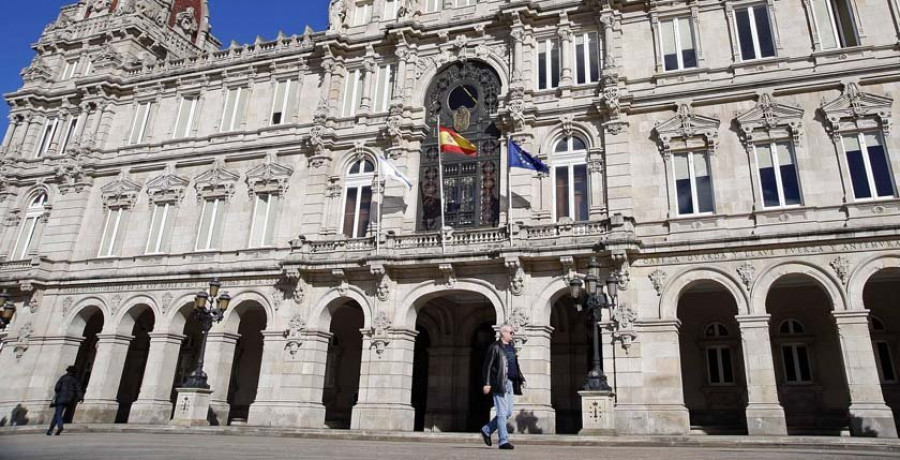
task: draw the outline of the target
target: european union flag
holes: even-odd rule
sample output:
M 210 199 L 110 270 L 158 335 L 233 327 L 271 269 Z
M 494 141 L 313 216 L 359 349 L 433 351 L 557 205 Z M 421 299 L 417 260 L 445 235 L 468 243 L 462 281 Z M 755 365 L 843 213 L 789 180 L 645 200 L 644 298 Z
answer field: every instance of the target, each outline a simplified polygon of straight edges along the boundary
M 508 164 L 510 168 L 517 167 L 541 172 L 545 173 L 549 173 L 549 167 L 538 159 L 532 156 L 518 145 L 515 141 L 509 139 L 508 146 Z

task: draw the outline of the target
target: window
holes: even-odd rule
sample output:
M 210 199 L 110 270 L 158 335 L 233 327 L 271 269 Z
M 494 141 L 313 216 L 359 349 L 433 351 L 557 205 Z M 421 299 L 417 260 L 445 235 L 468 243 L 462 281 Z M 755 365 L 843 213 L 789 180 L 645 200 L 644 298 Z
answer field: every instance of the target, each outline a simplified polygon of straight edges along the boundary
M 360 238 L 365 236 L 369 225 L 370 209 L 372 198 L 372 192 L 371 187 L 375 173 L 374 163 L 367 159 L 354 162 L 351 166 L 347 175 L 344 197 L 343 234 L 349 238 Z
M 83 73 L 82 71 L 82 76 L 86 76 L 90 75 L 92 71 L 93 61 L 89 59 L 87 59 L 85 63 L 85 67 Z
M 274 242 L 275 199 L 274 195 L 266 193 L 256 194 L 253 212 L 253 219 L 251 229 L 249 247 L 265 247 L 272 246 Z
M 193 97 L 183 97 L 180 102 L 173 135 L 174 139 L 186 137 L 190 134 L 190 132 L 193 122 L 197 100 L 197 98 L 192 96 Z
M 856 32 L 850 0 L 811 0 L 812 12 L 821 47 L 825 50 L 856 46 L 860 45 Z
M 109 257 L 114 255 L 124 212 L 124 208 L 111 208 L 107 210 L 104 221 L 102 235 L 98 257 Z
M 393 89 L 396 70 L 396 66 L 392 65 L 386 65 L 378 68 L 377 72 L 374 108 L 374 112 L 385 112 L 389 110 L 391 100 L 393 96 Z
M 283 80 L 277 82 L 273 99 L 272 112 L 270 119 L 272 125 L 278 125 L 283 123 L 287 123 L 292 113 L 289 113 L 290 103 L 295 100 L 299 88 L 296 80 Z
M 59 145 L 58 153 L 61 154 L 65 152 L 68 147 L 70 141 L 73 140 L 76 130 L 79 124 L 80 117 L 76 117 L 72 116 L 66 122 L 64 130 L 62 134 L 62 138 Z
M 396 19 L 398 12 L 400 0 L 384 0 L 384 11 L 382 17 L 383 21 L 384 20 Z
M 246 89 L 239 87 L 237 88 L 229 89 L 226 96 L 222 117 L 222 123 L 220 128 L 220 132 L 225 132 L 234 131 L 240 128 L 242 119 L 246 104 Z
M 471 6 L 477 4 L 477 0 L 457 0 L 457 7 Z
M 785 343 L 781 345 L 782 357 L 782 362 L 786 383 L 812 383 L 811 366 L 808 346 L 804 343 L 797 342 L 795 343 Z M 805 333 L 805 328 L 799 321 L 792 319 L 783 321 L 779 328 L 779 334 L 783 336 L 795 336 Z
M 146 102 L 140 104 L 135 112 L 132 122 L 128 145 L 135 145 L 143 141 L 149 116 L 151 102 Z
M 601 61 L 599 35 L 596 31 L 577 34 L 574 41 L 574 49 L 576 69 L 576 82 L 579 84 L 591 83 L 599 81 L 600 75 Z
M 223 219 L 221 217 L 223 205 L 223 200 L 220 198 L 211 198 L 209 199 L 204 199 L 201 211 L 200 222 L 195 248 L 196 251 L 215 249 L 214 243 L 219 233 Z
M 796 206 L 801 204 L 801 195 L 795 161 L 790 143 L 784 142 L 761 144 L 755 146 L 761 191 L 764 207 L 775 207 Z
M 686 215 L 714 212 L 714 204 L 710 170 L 706 152 L 689 152 L 673 155 L 675 183 L 677 197 L 678 215 Z
M 744 61 L 775 56 L 775 50 L 773 34 L 767 5 L 763 4 L 735 10 L 735 20 L 741 53 L 741 57 Z
M 373 6 L 371 2 L 366 2 L 362 3 L 358 3 L 355 9 L 353 26 L 361 26 L 366 24 L 370 22 L 371 18 L 372 8 Z
M 33 240 L 38 223 L 45 211 L 45 206 L 47 203 L 47 194 L 41 193 L 30 201 L 28 208 L 26 210 L 24 220 L 20 227 L 12 253 L 11 260 L 18 260 L 26 259 L 33 242 Z
M 712 343 L 706 347 L 706 353 L 708 376 L 708 381 L 710 385 L 734 384 L 734 377 L 731 348 L 726 344 Z M 712 323 L 706 327 L 704 335 L 707 340 L 716 340 L 720 341 L 729 338 L 729 333 L 726 327 L 720 323 Z
M 859 133 L 843 136 L 843 146 L 847 156 L 847 160 L 854 195 L 857 200 L 861 200 L 877 198 L 893 197 L 895 192 L 890 166 L 882 137 L 879 133 Z
M 660 21 L 660 43 L 662 44 L 663 64 L 666 71 L 678 70 L 697 67 L 698 63 L 693 28 L 693 20 L 689 17 L 682 17 Z
M 63 80 L 71 79 L 74 75 L 77 66 L 78 60 L 69 61 L 65 62 L 63 69 L 60 75 L 60 79 Z
M 436 12 L 440 10 L 443 2 L 443 0 L 425 0 L 425 13 L 431 13 Z
M 359 69 L 348 71 L 345 79 L 343 96 L 344 94 L 342 116 L 347 117 L 355 116 L 358 108 L 361 102 L 363 78 Z
M 554 39 L 548 39 L 538 42 L 538 58 L 537 62 L 538 68 L 538 89 L 548 89 L 558 87 L 560 76 L 560 60 L 558 40 Z
M 35 156 L 40 157 L 48 152 L 59 127 L 59 118 L 49 118 L 45 123 L 41 134 L 40 141 L 37 145 Z
M 565 216 L 577 221 L 589 221 L 588 178 L 586 160 L 587 151 L 584 141 L 577 137 L 568 137 L 560 140 L 555 146 L 551 173 L 554 179 L 553 191 L 554 195 L 554 215 L 557 222 Z
M 882 340 L 873 341 L 874 348 L 876 351 L 876 358 L 878 366 L 879 374 L 882 383 L 897 383 L 897 377 L 892 358 L 889 342 Z
M 153 204 L 153 207 L 150 228 L 146 249 L 147 254 L 159 253 L 163 252 L 163 245 L 168 236 L 168 227 L 169 216 L 171 212 L 171 205 L 168 203 Z

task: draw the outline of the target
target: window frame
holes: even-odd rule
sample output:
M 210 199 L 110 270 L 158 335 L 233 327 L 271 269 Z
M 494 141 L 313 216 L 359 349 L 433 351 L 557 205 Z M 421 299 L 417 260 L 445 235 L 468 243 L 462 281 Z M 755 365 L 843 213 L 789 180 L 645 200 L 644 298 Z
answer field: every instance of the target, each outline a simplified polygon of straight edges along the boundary
M 73 78 L 77 69 L 78 63 L 78 59 L 72 60 L 65 60 L 63 68 L 60 74 L 60 81 L 68 80 Z
M 398 18 L 398 14 L 400 5 L 400 0 L 383 0 L 382 20 L 394 20 Z
M 562 67 L 562 61 L 561 44 L 559 38 L 549 37 L 538 41 L 536 48 L 536 52 L 537 58 L 535 59 L 536 65 L 535 74 L 537 90 L 540 91 L 557 89 L 561 85 Z M 555 76 L 556 83 L 554 85 L 553 56 L 553 50 L 556 50 L 557 72 Z M 545 70 L 546 80 L 546 85 L 542 88 L 540 80 L 540 72 L 542 68 Z M 542 52 L 540 51 L 542 44 L 545 48 L 543 62 L 541 56 Z
M 344 118 L 354 117 L 358 114 L 360 109 L 363 90 L 362 86 L 364 80 L 361 69 L 358 68 L 354 69 L 348 69 L 345 75 L 343 86 L 343 97 L 341 115 Z
M 372 17 L 374 5 L 374 2 L 370 0 L 365 0 L 363 1 L 358 1 L 355 5 L 353 16 L 353 27 L 365 26 L 372 21 Z
M 444 0 L 425 0 L 424 11 L 426 13 L 433 13 L 438 12 L 442 10 Z
M 602 76 L 603 62 L 603 44 L 602 35 L 599 31 L 585 30 L 573 35 L 572 43 L 573 63 L 573 77 L 576 85 L 583 85 L 592 84 L 598 82 Z M 579 54 L 577 50 L 578 45 L 577 42 L 579 38 L 584 39 L 583 50 L 580 57 L 583 61 L 583 70 L 578 64 Z M 596 80 L 591 75 L 592 66 L 590 59 L 592 56 L 596 58 L 598 72 Z M 597 45 L 596 57 L 590 50 L 590 39 L 592 35 L 595 38 Z M 584 72 L 585 78 L 584 82 L 578 82 L 578 73 L 580 70 Z
M 256 193 L 254 196 L 254 202 L 251 219 L 251 225 L 248 244 L 248 248 L 253 249 L 261 249 L 270 248 L 275 246 L 275 227 L 276 209 L 274 209 L 278 195 L 274 193 L 266 192 L 264 193 Z M 259 224 L 257 218 L 259 209 L 259 205 L 262 200 L 264 195 L 266 198 L 266 213 L 262 223 L 263 225 L 262 230 L 259 234 L 259 241 L 254 241 L 254 237 Z M 266 241 L 268 236 L 271 232 L 271 241 Z
M 377 175 L 377 161 L 371 158 L 365 157 L 360 159 L 350 162 L 345 177 L 344 189 L 342 195 L 340 232 L 348 238 L 364 238 L 366 233 L 371 226 L 372 222 L 371 206 L 375 203 L 374 198 L 374 190 L 373 183 Z M 349 194 L 351 189 L 356 191 L 356 201 L 353 216 L 352 235 L 347 235 L 344 231 L 346 225 L 347 213 L 347 205 Z M 366 188 L 370 194 L 369 205 L 369 222 L 365 229 L 362 229 L 362 235 L 359 235 L 360 231 L 359 225 L 362 206 L 362 197 Z M 352 173 L 351 171 L 355 165 L 359 165 L 360 169 L 358 173 Z M 365 164 L 372 164 L 372 171 L 365 171 Z
M 675 196 L 675 212 L 678 217 L 689 217 L 708 216 L 715 215 L 717 206 L 715 194 L 714 179 L 711 158 L 712 154 L 710 150 L 706 149 L 697 149 L 672 152 L 672 173 L 671 177 L 672 185 Z M 681 213 L 678 202 L 679 194 L 678 189 L 677 168 L 675 164 L 677 156 L 687 156 L 688 160 L 688 167 L 689 179 L 691 187 L 692 213 Z M 699 211 L 698 189 L 697 182 L 696 169 L 694 166 L 694 155 L 700 153 L 705 157 L 710 185 L 710 196 L 712 200 L 712 210 L 703 212 Z
M 218 236 L 219 225 L 221 225 L 225 202 L 224 198 L 220 196 L 203 198 L 202 203 L 194 250 L 195 252 L 206 251 L 213 251 L 218 249 L 215 244 Z M 204 223 L 207 213 L 207 208 L 211 201 L 213 208 L 211 212 L 211 216 L 208 224 Z M 203 231 L 206 224 L 206 235 L 203 235 Z M 205 244 L 201 245 L 202 239 L 205 239 Z
M 807 0 L 808 13 L 809 18 L 814 28 L 816 51 L 831 51 L 861 46 L 863 37 L 862 31 L 857 13 L 858 8 L 854 0 Z M 817 16 L 815 2 L 822 1 L 826 6 L 829 17 L 827 21 L 831 33 L 835 40 L 836 46 L 832 48 L 825 48 L 822 37 L 822 28 Z M 834 1 L 844 1 L 847 9 L 848 19 L 852 28 L 854 44 L 848 44 L 846 33 L 843 26 L 835 13 Z
M 695 16 L 694 14 L 667 16 L 659 19 L 656 34 L 656 39 L 659 45 L 659 63 L 661 72 L 667 73 L 692 70 L 700 68 L 701 64 L 700 48 Z M 695 55 L 696 65 L 689 67 L 684 66 L 684 61 L 679 22 L 682 18 L 689 20 L 689 26 L 693 48 Z M 665 43 L 662 24 L 669 21 L 673 22 L 674 40 L 674 44 L 676 48 L 676 59 L 677 67 L 673 69 L 666 69 L 665 55 Z
M 246 108 L 246 98 L 243 93 L 249 88 L 241 86 L 231 88 L 227 88 L 225 92 L 225 98 L 223 102 L 221 121 L 219 132 L 221 133 L 234 132 L 239 130 L 243 121 L 243 113 Z M 231 113 L 229 113 L 229 104 L 231 104 Z M 234 93 L 233 102 L 231 99 Z
M 843 152 L 844 159 L 847 166 L 847 176 L 854 202 L 869 202 L 894 199 L 897 197 L 897 185 L 891 163 L 891 159 L 887 141 L 882 131 L 865 130 L 854 132 L 849 132 L 841 133 L 838 141 Z M 885 160 L 888 169 L 887 174 L 891 182 L 892 192 L 890 195 L 878 195 L 877 187 L 875 181 L 875 177 L 872 170 L 869 150 L 865 140 L 866 134 L 872 134 L 879 137 L 884 150 Z M 853 174 L 848 155 L 848 151 L 844 142 L 845 137 L 856 136 L 865 170 L 866 178 L 871 194 L 868 198 L 865 197 L 861 198 L 857 197 L 857 192 L 853 183 Z
M 777 34 L 773 8 L 766 2 L 754 3 L 744 4 L 734 8 L 732 16 L 732 25 L 735 31 L 736 45 L 736 57 L 739 57 L 741 62 L 749 62 L 767 59 L 777 58 L 779 54 L 778 50 L 780 46 Z M 757 13 L 753 10 L 760 7 L 766 10 L 769 27 L 770 37 L 773 54 L 770 56 L 762 56 L 760 38 L 755 17 Z M 750 28 L 751 40 L 755 57 L 751 58 L 745 58 L 740 44 L 742 35 L 737 20 L 737 13 L 745 9 L 748 13 Z
M 191 133 L 197 104 L 199 99 L 199 95 L 181 95 L 177 109 L 178 109 L 173 130 L 173 134 L 172 139 L 181 139 L 189 137 Z M 186 101 L 190 101 L 191 106 L 188 112 L 187 120 L 184 126 L 184 133 L 179 133 L 178 127 L 181 123 L 182 117 L 184 110 L 184 105 Z
M 100 245 L 98 249 L 97 258 L 103 258 L 116 257 L 116 252 L 120 229 L 122 225 L 123 216 L 127 208 L 122 207 L 112 207 L 108 208 L 104 220 L 104 224 L 101 236 Z M 115 211 L 116 219 L 111 234 L 108 234 L 111 216 Z M 106 251 L 103 250 L 106 246 Z
M 19 227 L 11 254 L 11 260 L 26 260 L 34 238 L 39 224 L 46 211 L 49 199 L 46 192 L 42 191 L 32 195 L 28 202 L 24 218 Z M 22 238 L 25 234 L 28 227 L 27 236 L 23 244 Z M 16 254 L 20 252 L 22 253 L 17 258 Z
M 775 139 L 764 142 L 753 143 L 752 147 L 755 163 L 755 171 L 760 202 L 764 210 L 770 210 L 796 208 L 804 207 L 804 197 L 802 184 L 800 179 L 799 168 L 797 164 L 797 157 L 793 142 L 786 140 L 773 140 Z M 789 205 L 785 203 L 785 199 L 783 181 L 777 148 L 779 144 L 788 145 L 788 153 L 791 157 L 798 185 L 799 203 Z M 759 146 L 768 145 L 776 181 L 777 192 L 779 201 L 779 205 L 767 206 L 765 200 L 765 191 L 761 171 L 762 167 L 759 158 L 760 153 Z
M 373 109 L 375 113 L 388 112 L 393 98 L 393 92 L 397 69 L 397 64 L 385 64 L 378 67 L 376 71 L 376 85 L 375 89 Z M 379 92 L 381 92 L 382 97 L 379 99 Z
M 58 130 L 60 122 L 59 117 L 48 117 L 45 121 L 41 136 L 35 146 L 35 158 L 40 158 L 47 153 L 48 153 Z
M 882 384 L 896 384 L 900 382 L 894 360 L 891 340 L 880 338 L 871 340 L 873 347 L 879 379 Z M 894 379 L 887 379 L 884 377 L 885 357 L 882 357 L 881 350 L 878 345 L 883 343 L 887 356 L 886 355 L 887 363 L 894 375 Z
M 131 130 L 129 134 L 128 141 L 129 146 L 137 145 L 142 143 L 146 134 L 146 129 L 148 125 L 149 115 L 153 101 L 144 101 L 142 102 L 138 102 L 132 119 Z
M 557 170 L 561 167 L 566 168 L 568 178 L 567 189 L 567 199 L 568 209 L 565 216 L 576 222 L 590 221 L 590 212 L 591 180 L 587 165 L 587 159 L 589 151 L 588 145 L 583 137 L 573 134 L 559 139 L 552 144 L 553 148 L 552 159 L 550 167 L 552 214 L 554 222 L 560 222 L 561 218 L 558 214 L 557 203 Z M 577 210 L 575 206 L 575 166 L 584 166 L 586 190 L 585 199 L 587 206 L 585 220 L 577 219 Z M 556 148 L 564 139 L 567 143 L 565 152 L 556 152 Z M 574 149 L 574 138 L 578 138 L 584 147 L 581 151 Z
M 174 205 L 168 202 L 152 203 L 151 217 L 147 242 L 145 248 L 145 255 L 164 254 L 164 244 L 168 226 L 170 221 L 169 216 Z M 157 224 L 158 211 L 161 206 L 163 209 L 163 213 L 158 225 Z M 157 228 L 156 237 L 156 242 L 151 246 L 155 228 Z
M 81 115 L 70 115 L 64 123 L 65 127 L 61 135 L 62 136 L 59 143 L 59 148 L 57 154 L 63 154 L 77 133 L 78 128 L 81 122 Z

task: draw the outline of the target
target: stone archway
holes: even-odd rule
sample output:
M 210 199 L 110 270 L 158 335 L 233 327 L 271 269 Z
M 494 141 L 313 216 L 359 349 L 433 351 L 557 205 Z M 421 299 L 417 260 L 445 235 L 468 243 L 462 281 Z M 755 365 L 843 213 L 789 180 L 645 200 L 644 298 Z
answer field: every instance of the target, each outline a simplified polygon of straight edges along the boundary
M 79 311 L 70 327 L 81 330 L 75 333 L 81 335 L 84 339 L 79 345 L 74 364 L 77 370 L 76 374 L 81 381 L 82 389 L 86 391 L 91 382 L 93 367 L 97 352 L 98 336 L 103 329 L 105 319 L 101 309 L 92 305 Z M 75 406 L 71 405 L 64 414 L 64 421 L 68 423 L 72 422 L 75 414 Z
M 557 434 L 577 434 L 582 428 L 581 398 L 578 393 L 583 387 L 585 378 L 591 366 L 592 351 L 590 338 L 591 324 L 586 310 L 576 311 L 574 299 L 569 295 L 561 295 L 553 304 L 550 317 L 550 324 L 553 330 L 550 342 L 551 354 L 550 366 L 551 394 L 551 403 L 555 412 L 555 425 Z
M 353 300 L 329 306 L 331 339 L 329 343 L 325 371 L 323 393 L 323 403 L 325 407 L 325 423 L 329 428 L 350 429 L 353 409 L 358 399 L 362 353 L 362 335 L 360 331 L 363 327 L 365 319 L 362 308 Z
M 900 340 L 900 282 L 900 267 L 888 267 L 874 272 L 865 282 L 862 292 L 863 305 L 869 310 L 869 327 L 878 376 L 885 402 L 892 410 L 896 426 L 900 426 Z
M 130 332 L 132 338 L 128 346 L 116 399 L 119 403 L 118 411 L 115 419 L 115 423 L 124 423 L 128 422 L 130 412 L 132 404 L 138 399 L 150 350 L 150 334 L 153 330 L 156 322 L 153 310 L 146 306 L 138 306 L 125 314 L 130 316 L 134 322 Z

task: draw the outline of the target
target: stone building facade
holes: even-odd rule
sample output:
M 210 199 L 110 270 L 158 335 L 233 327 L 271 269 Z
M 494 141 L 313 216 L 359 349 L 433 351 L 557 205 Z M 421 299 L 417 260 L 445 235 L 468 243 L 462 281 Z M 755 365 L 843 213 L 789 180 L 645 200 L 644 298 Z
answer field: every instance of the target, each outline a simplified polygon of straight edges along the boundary
M 604 368 L 615 391 L 615 428 L 621 434 L 725 433 L 898 435 L 900 349 L 900 140 L 892 127 L 900 78 L 900 1 L 886 0 L 333 0 L 329 29 L 223 47 L 211 34 L 206 0 L 90 0 L 67 6 L 33 46 L 37 56 L 23 72 L 23 88 L 5 95 L 12 112 L 0 155 L 0 284 L 18 308 L 11 324 L 0 333 L 0 424 L 44 423 L 54 381 L 73 362 L 87 386 L 85 400 L 72 415 L 81 422 L 167 424 L 177 406 L 174 390 L 196 361 L 201 334 L 191 312 L 194 295 L 215 276 L 235 300 L 209 335 L 204 362 L 213 391 L 210 423 L 350 429 L 465 431 L 482 424 L 491 406 L 477 392 L 481 356 L 499 324 L 513 323 L 528 385 L 511 422 L 519 433 L 576 433 L 583 423 L 578 392 L 590 361 L 589 323 L 569 295 L 568 285 L 595 256 L 606 274 L 619 274 L 618 307 L 601 320 Z M 475 142 L 477 157 L 437 153 L 436 120 Z M 550 166 L 550 174 L 507 166 L 507 144 L 513 140 Z M 385 160 L 410 177 L 412 187 L 384 178 Z

